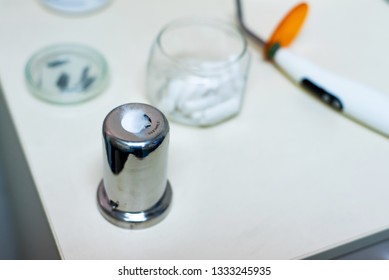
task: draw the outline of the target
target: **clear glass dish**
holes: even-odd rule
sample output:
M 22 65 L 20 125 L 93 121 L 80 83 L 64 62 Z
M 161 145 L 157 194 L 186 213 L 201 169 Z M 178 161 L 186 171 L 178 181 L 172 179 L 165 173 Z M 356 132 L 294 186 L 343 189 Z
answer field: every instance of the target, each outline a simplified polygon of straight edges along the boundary
M 98 11 L 108 5 L 111 0 L 41 0 L 42 4 L 54 11 L 66 15 L 82 15 L 92 13 Z
M 49 102 L 60 104 L 72 104 L 82 102 L 92 98 L 101 93 L 107 85 L 108 81 L 108 68 L 107 63 L 101 54 L 92 48 L 76 44 L 62 44 L 48 47 L 41 50 L 34 54 L 28 62 L 25 69 L 26 80 L 28 87 L 33 94 L 39 98 Z

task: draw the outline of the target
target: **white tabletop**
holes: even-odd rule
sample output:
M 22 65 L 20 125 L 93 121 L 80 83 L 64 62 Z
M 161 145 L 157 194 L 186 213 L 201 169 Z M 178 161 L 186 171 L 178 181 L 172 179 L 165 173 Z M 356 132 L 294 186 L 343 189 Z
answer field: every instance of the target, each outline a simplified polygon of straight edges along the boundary
M 188 16 L 205 16 L 234 22 L 234 1 L 217 0 L 207 1 L 152 0 L 144 1 L 115 0 L 107 7 L 96 14 L 80 17 L 65 17 L 45 9 L 38 1 L 0 0 L 0 78 L 3 91 L 34 180 L 62 258 L 67 259 L 290 259 L 303 258 L 389 228 L 389 189 L 388 184 L 389 144 L 388 139 L 348 119 L 325 106 L 289 80 L 252 47 L 252 61 L 242 112 L 235 118 L 212 128 L 197 128 L 171 123 L 171 135 L 168 176 L 173 188 L 174 198 L 171 212 L 161 223 L 148 229 L 133 231 L 119 228 L 107 222 L 97 210 L 96 193 L 98 184 L 102 177 L 102 150 L 101 127 L 103 119 L 112 108 L 127 102 L 148 102 L 144 87 L 145 69 L 149 48 L 159 29 L 171 20 Z M 308 19 L 291 50 L 334 72 L 369 85 L 388 94 L 389 2 L 384 0 L 368 1 L 327 1 L 311 0 Z M 101 96 L 80 105 L 66 106 L 48 104 L 32 96 L 26 87 L 23 73 L 26 62 L 35 51 L 52 44 L 68 42 L 82 43 L 94 47 L 107 58 L 110 68 L 110 85 Z M 281 17 L 297 2 L 290 0 L 275 1 L 244 0 L 247 24 L 267 39 Z

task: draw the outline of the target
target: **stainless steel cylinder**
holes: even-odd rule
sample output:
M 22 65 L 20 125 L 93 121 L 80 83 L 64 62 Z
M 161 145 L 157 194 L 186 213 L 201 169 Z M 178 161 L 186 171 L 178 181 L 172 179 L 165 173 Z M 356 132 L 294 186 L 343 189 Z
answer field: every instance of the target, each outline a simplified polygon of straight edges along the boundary
M 126 228 L 143 228 L 153 225 L 163 219 L 167 215 L 172 198 L 172 190 L 167 178 L 167 167 L 169 136 L 169 125 L 165 116 L 157 109 L 149 105 L 138 103 L 131 103 L 122 105 L 112 110 L 105 118 L 102 129 L 103 139 L 103 179 L 99 184 L 97 196 L 100 211 L 107 220 L 118 226 Z

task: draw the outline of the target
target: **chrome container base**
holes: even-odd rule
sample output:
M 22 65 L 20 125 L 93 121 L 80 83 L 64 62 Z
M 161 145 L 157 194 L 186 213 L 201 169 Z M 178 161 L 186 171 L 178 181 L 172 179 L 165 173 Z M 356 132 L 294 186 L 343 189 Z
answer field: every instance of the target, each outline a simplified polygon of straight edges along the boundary
M 102 179 L 98 187 L 97 197 L 99 209 L 104 218 L 114 225 L 124 228 L 129 229 L 141 229 L 149 227 L 154 225 L 163 220 L 169 211 L 172 199 L 172 190 L 169 181 L 167 181 L 166 188 L 165 192 L 161 198 L 155 205 L 148 209 L 143 211 L 135 212 L 126 212 L 115 209 L 115 204 L 111 201 L 109 199 L 106 193 L 103 180 Z

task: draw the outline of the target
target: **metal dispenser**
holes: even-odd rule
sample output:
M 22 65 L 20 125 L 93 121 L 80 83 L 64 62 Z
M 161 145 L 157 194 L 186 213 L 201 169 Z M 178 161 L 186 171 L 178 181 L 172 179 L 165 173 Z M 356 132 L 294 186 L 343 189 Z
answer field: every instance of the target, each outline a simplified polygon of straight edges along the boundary
M 167 167 L 169 136 L 169 124 L 165 116 L 157 109 L 149 105 L 138 103 L 131 103 L 122 105 L 112 110 L 106 117 L 103 123 L 103 157 L 104 163 L 103 172 L 103 179 L 99 184 L 97 196 L 99 209 L 103 216 L 110 222 L 120 227 L 132 229 L 144 228 L 156 224 L 166 216 L 172 200 L 172 190 L 167 177 Z

